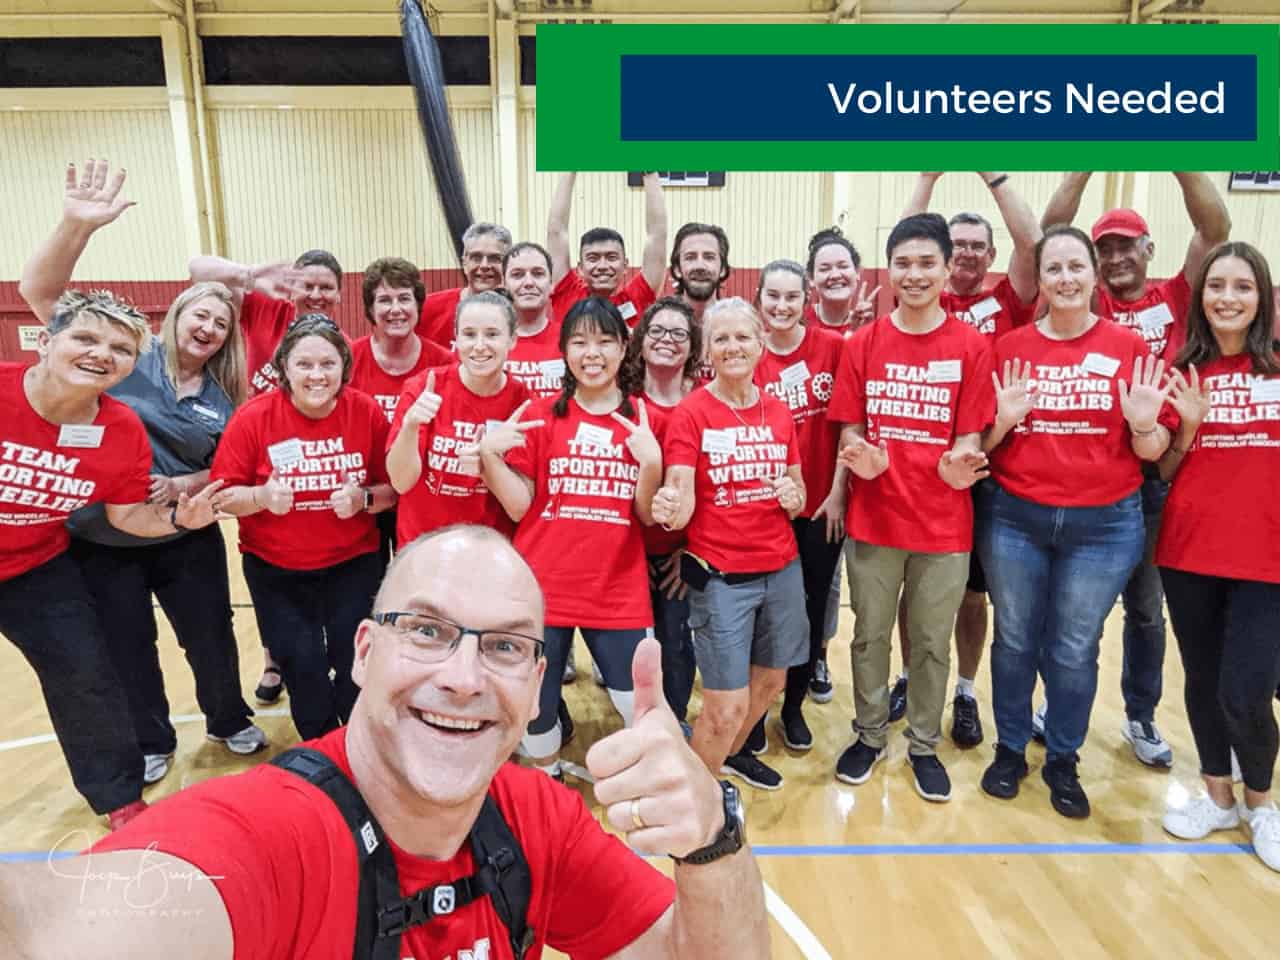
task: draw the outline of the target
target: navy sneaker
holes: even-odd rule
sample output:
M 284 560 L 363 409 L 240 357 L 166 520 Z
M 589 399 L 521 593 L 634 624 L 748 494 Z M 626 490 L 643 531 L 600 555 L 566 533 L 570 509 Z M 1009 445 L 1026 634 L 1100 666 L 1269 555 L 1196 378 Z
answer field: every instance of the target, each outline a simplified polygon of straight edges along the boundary
M 752 786 L 766 790 L 779 790 L 783 783 L 783 777 L 776 771 L 744 750 L 726 758 L 721 769 L 722 774 L 736 776 Z
M 995 749 L 995 758 L 985 771 L 981 779 L 981 786 L 984 792 L 993 797 L 1001 799 L 1012 799 L 1018 796 L 1020 781 L 1028 775 L 1028 767 L 1024 755 L 997 742 Z
M 1071 756 L 1048 759 L 1042 771 L 1042 777 L 1051 790 L 1050 798 L 1052 806 L 1062 816 L 1074 819 L 1087 818 L 1090 814 L 1090 806 L 1087 796 L 1080 783 L 1077 771 L 1078 756 Z
M 946 802 L 951 799 L 951 782 L 945 768 L 935 755 L 909 755 L 909 760 L 913 770 L 915 789 L 925 799 L 936 803 Z
M 835 775 L 838 780 L 854 785 L 862 784 L 868 780 L 876 764 L 884 759 L 885 749 L 871 747 L 860 739 L 842 753 L 838 760 Z
M 781 716 L 779 724 L 785 745 L 793 751 L 805 752 L 811 749 L 813 745 L 813 739 L 812 734 L 802 714 L 798 710 L 794 716 Z

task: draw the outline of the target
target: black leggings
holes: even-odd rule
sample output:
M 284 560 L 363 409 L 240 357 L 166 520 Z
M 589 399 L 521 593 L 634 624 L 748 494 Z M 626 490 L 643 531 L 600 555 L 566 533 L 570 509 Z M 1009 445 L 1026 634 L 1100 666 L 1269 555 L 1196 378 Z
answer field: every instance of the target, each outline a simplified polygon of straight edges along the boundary
M 823 651 L 827 605 L 833 577 L 841 555 L 842 542 L 828 543 L 826 539 L 826 521 L 797 517 L 792 523 L 800 555 L 809 628 L 809 662 L 788 669 L 782 711 L 785 716 L 792 716 L 800 711 L 817 661 L 822 657 Z
M 1230 751 L 1234 747 L 1246 788 L 1260 793 L 1270 789 L 1277 755 L 1278 733 L 1272 699 L 1280 679 L 1280 584 L 1212 577 L 1162 567 L 1160 571 L 1171 620 L 1184 665 L 1186 710 L 1204 775 L 1226 777 L 1231 775 Z

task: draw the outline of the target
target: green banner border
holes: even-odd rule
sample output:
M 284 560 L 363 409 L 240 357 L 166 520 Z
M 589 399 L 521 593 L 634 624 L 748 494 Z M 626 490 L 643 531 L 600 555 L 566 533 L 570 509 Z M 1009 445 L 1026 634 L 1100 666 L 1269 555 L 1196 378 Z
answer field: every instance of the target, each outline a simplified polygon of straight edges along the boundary
M 1280 170 L 1280 26 L 1233 24 L 1206 25 L 808 24 L 539 24 L 537 28 L 537 170 L 613 171 L 651 169 L 770 171 L 969 169 L 1242 170 Z M 1251 143 L 1211 141 L 1120 142 L 1108 141 L 967 142 L 925 141 L 830 142 L 700 141 L 625 143 L 620 139 L 620 56 L 630 53 L 706 54 L 961 53 L 975 51 L 1005 54 L 1252 54 L 1258 61 L 1258 139 Z M 716 102 L 733 91 L 717 89 L 714 76 L 691 90 L 688 103 L 671 103 L 671 109 L 714 110 Z

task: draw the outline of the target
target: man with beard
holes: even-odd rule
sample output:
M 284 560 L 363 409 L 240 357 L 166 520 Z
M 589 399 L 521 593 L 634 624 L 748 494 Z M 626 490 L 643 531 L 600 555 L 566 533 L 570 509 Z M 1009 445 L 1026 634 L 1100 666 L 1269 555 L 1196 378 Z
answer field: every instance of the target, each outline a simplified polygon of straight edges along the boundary
M 1140 332 L 1154 355 L 1171 363 L 1186 339 L 1186 316 L 1191 302 L 1191 282 L 1200 270 L 1207 252 L 1230 236 L 1230 216 L 1219 192 L 1205 173 L 1175 173 L 1194 230 L 1180 272 L 1164 282 L 1149 282 L 1146 275 L 1155 250 L 1146 221 L 1133 209 L 1109 209 L 1092 225 L 1092 238 L 1097 247 L 1099 281 L 1095 313 Z M 1127 718 L 1121 732 L 1143 764 L 1159 768 L 1172 766 L 1172 751 L 1154 724 L 1154 713 L 1161 696 L 1166 637 L 1161 580 L 1152 560 L 1168 485 L 1159 478 L 1154 464 L 1145 465 L 1142 499 L 1146 533 L 1145 554 L 1121 594 L 1124 608 L 1122 690 Z M 1068 173 L 1041 216 L 1042 225 L 1072 222 L 1091 173 Z M 1044 705 L 1036 713 L 1033 730 L 1038 737 L 1043 732 Z
M 979 173 L 998 207 L 1013 244 L 1005 276 L 988 290 L 985 279 L 997 256 L 991 223 L 983 216 L 970 212 L 958 212 L 947 221 L 953 249 L 947 281 L 939 301 L 941 307 L 971 326 L 993 343 L 999 336 L 1032 320 L 1039 289 L 1033 250 L 1042 233 L 1031 208 L 1015 190 L 1004 173 Z M 953 700 L 952 741 L 967 749 L 982 743 L 983 733 L 974 686 L 983 651 L 988 624 L 985 576 L 976 550 L 971 553 L 969 575 L 956 622 L 957 683 Z M 905 714 L 910 646 L 904 602 L 901 606 L 898 621 L 904 667 L 891 692 L 891 720 Z M 943 173 L 921 173 L 902 218 L 927 212 L 935 185 Z
M 675 236 L 670 257 L 669 267 L 676 294 L 693 310 L 695 320 L 700 323 L 706 307 L 718 299 L 721 286 L 730 275 L 728 238 L 723 228 L 717 225 L 689 221 L 679 228 Z
M 484 222 L 477 222 L 468 227 L 463 236 L 462 268 L 466 284 L 462 287 L 438 291 L 427 296 L 423 303 L 417 334 L 448 349 L 452 346 L 456 311 L 460 300 L 473 294 L 495 289 L 502 285 L 503 275 L 502 262 L 512 243 L 511 231 L 500 225 Z
M 577 269 L 571 269 L 568 225 L 577 173 L 565 173 L 553 196 L 548 221 L 547 247 L 553 262 L 551 303 L 553 320 L 558 324 L 576 302 L 590 296 L 600 296 L 612 300 L 629 326 L 635 326 L 644 310 L 655 300 L 664 278 L 667 220 L 666 205 L 658 174 L 651 172 L 644 174 L 645 210 L 645 241 L 640 272 L 627 282 L 626 277 L 628 265 L 623 238 L 617 231 L 607 227 L 595 227 L 585 232 L 580 239 Z

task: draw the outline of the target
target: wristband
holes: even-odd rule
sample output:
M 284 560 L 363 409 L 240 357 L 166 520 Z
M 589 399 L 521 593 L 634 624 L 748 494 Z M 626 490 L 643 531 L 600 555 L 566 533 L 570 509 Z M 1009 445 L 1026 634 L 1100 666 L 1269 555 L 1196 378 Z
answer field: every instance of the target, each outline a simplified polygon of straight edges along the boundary
M 993 190 L 1004 184 L 1009 179 L 1008 174 L 1002 174 L 991 181 L 987 183 L 988 188 Z
M 183 532 L 187 532 L 189 528 L 186 528 L 177 521 L 176 514 L 177 506 L 175 505 L 171 507 L 169 518 L 170 524 L 174 527 L 176 531 Z

